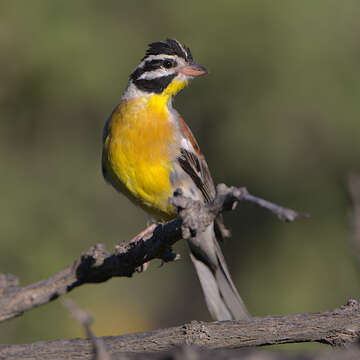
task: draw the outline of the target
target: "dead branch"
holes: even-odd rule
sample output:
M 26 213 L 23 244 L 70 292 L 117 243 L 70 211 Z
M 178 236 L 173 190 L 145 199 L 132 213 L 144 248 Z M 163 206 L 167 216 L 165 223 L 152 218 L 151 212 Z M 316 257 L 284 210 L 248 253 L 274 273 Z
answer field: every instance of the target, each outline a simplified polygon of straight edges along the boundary
M 151 353 L 145 352 L 114 352 L 111 357 L 112 360 L 207 360 L 211 359 L 222 360 L 358 360 L 360 357 L 360 349 L 357 345 L 349 349 L 337 351 L 325 351 L 318 354 L 294 354 L 278 351 L 267 351 L 255 349 L 221 349 L 209 350 L 196 346 L 184 345 L 180 347 L 174 347 L 174 349 L 164 352 Z M 21 360 L 25 359 L 38 360 L 56 359 L 63 360 L 73 359 L 71 351 L 69 354 L 64 353 L 59 355 L 58 350 L 48 354 L 46 349 L 43 356 L 34 355 L 25 349 L 18 353 L 7 354 L 6 359 L 13 360 Z M 79 360 L 91 359 L 90 355 L 82 354 L 75 358 Z
M 202 359 L 211 351 L 217 350 L 210 358 L 218 354 L 220 359 L 249 359 L 247 352 L 234 352 L 229 349 L 278 344 L 302 342 L 319 342 L 342 348 L 346 345 L 351 345 L 359 342 L 360 332 L 360 304 L 354 300 L 350 300 L 346 305 L 332 311 L 291 315 L 269 316 L 261 318 L 252 318 L 246 321 L 202 322 L 194 321 L 188 324 L 176 327 L 135 334 L 101 338 L 105 345 L 108 352 L 113 359 Z M 89 339 L 72 339 L 70 340 L 59 340 L 48 342 L 40 342 L 27 345 L 0 345 L 0 358 L 15 359 L 29 358 L 34 359 L 90 359 L 92 355 L 92 345 Z M 199 350 L 190 350 L 195 352 L 195 356 L 186 355 L 177 357 L 176 355 L 184 345 L 198 346 L 203 353 L 195 357 Z M 350 352 L 335 353 L 317 359 L 353 359 L 344 355 L 360 352 L 356 347 L 351 348 Z M 261 351 L 254 359 L 292 359 L 279 354 L 266 357 Z M 151 355 L 151 352 L 167 352 L 161 356 Z M 298 357 L 303 360 L 318 357 Z M 228 353 L 223 350 L 228 349 Z
M 249 194 L 246 188 L 228 187 L 222 184 L 217 187 L 217 196 L 213 203 L 205 205 L 201 203 L 182 196 L 180 191 L 176 191 L 171 200 L 178 210 L 179 218 L 163 224 L 159 224 L 146 236 L 138 236 L 131 240 L 125 241 L 117 245 L 114 253 L 108 252 L 103 244 L 98 244 L 92 247 L 89 251 L 84 253 L 71 265 L 49 278 L 23 288 L 18 288 L 18 280 L 11 275 L 0 274 L 0 322 L 16 317 L 29 310 L 47 303 L 69 292 L 75 288 L 87 283 L 98 283 L 106 281 L 113 277 L 125 276 L 130 277 L 144 264 L 154 259 L 160 259 L 165 262 L 176 260 L 178 256 L 172 252 L 172 245 L 181 239 L 187 239 L 208 226 L 220 212 L 234 209 L 236 204 L 240 201 L 248 201 L 267 209 L 275 214 L 281 219 L 287 221 L 292 221 L 299 216 L 303 215 L 292 210 L 285 208 Z
M 68 309 L 72 315 L 83 327 L 85 331 L 87 338 L 91 340 L 93 351 L 93 360 L 111 360 L 110 356 L 106 350 L 101 338 L 96 338 L 94 334 L 91 329 L 91 325 L 93 322 L 93 318 L 85 311 L 81 309 L 76 306 L 75 302 L 70 299 L 65 299 L 61 301 Z

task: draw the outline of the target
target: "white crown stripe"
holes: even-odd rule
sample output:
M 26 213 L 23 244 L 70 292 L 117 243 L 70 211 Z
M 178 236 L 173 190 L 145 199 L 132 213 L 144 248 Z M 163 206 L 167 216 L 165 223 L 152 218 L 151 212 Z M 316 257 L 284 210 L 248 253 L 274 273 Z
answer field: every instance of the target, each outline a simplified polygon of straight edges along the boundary
M 188 56 L 188 53 L 187 52 L 181 43 L 177 40 L 175 40 L 185 55 L 186 56 Z

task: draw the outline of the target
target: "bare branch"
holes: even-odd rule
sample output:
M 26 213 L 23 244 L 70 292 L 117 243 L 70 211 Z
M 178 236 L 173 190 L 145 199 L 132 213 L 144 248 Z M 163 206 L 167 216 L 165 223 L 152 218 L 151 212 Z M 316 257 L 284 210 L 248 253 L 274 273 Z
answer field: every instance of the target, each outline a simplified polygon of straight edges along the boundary
M 47 303 L 69 292 L 75 288 L 87 283 L 98 283 L 106 281 L 113 277 L 125 276 L 130 277 L 145 264 L 154 259 L 160 259 L 165 262 L 174 261 L 179 257 L 173 252 L 172 247 L 177 241 L 188 238 L 205 229 L 222 211 L 233 210 L 238 201 L 249 201 L 267 209 L 276 214 L 282 219 L 290 222 L 302 215 L 294 211 L 269 202 L 249 194 L 245 188 L 226 187 L 225 185 L 218 185 L 218 194 L 213 203 L 205 205 L 201 203 L 182 196 L 180 191 L 175 192 L 174 196 L 171 200 L 178 209 L 179 218 L 157 226 L 144 233 L 140 234 L 133 239 L 121 243 L 117 245 L 114 253 L 108 252 L 103 244 L 98 244 L 92 247 L 88 252 L 84 253 L 71 265 L 49 278 L 23 288 L 18 288 L 18 282 L 16 278 L 10 275 L 0 275 L 0 322 L 16 317 L 29 310 Z
M 344 346 L 358 343 L 360 334 L 360 305 L 354 300 L 349 300 L 348 304 L 333 311 L 292 315 L 268 316 L 261 318 L 254 318 L 244 321 L 202 322 L 195 321 L 181 326 L 142 333 L 112 337 L 101 338 L 113 359 L 136 358 L 152 358 L 149 353 L 163 351 L 170 351 L 174 353 L 176 348 L 185 345 L 196 345 L 207 351 L 218 349 L 248 348 L 252 346 L 260 346 L 278 344 L 302 342 L 319 342 L 342 348 Z M 50 342 L 42 342 L 26 345 L 0 345 L 0 358 L 13 359 L 29 358 L 34 359 L 66 359 L 70 358 L 83 359 L 89 359 L 91 355 L 91 342 L 86 339 L 72 339 L 70 340 L 58 340 Z M 332 356 L 327 356 L 322 359 L 351 359 L 346 356 Z M 147 352 L 147 357 L 132 357 L 130 353 L 143 353 Z M 238 358 L 247 359 L 239 353 Z M 197 357 L 178 357 L 192 359 Z M 279 354 L 275 359 L 282 359 Z
M 93 360 L 111 360 L 110 356 L 107 352 L 105 348 L 104 344 L 101 338 L 96 338 L 91 329 L 91 325 L 93 322 L 93 318 L 85 311 L 81 309 L 76 306 L 75 302 L 70 299 L 63 299 L 62 302 L 69 310 L 74 318 L 84 327 L 86 335 L 91 341 L 93 349 L 94 356 Z
M 116 360 L 207 360 L 211 359 L 222 360 L 358 360 L 360 357 L 360 347 L 354 346 L 350 349 L 335 351 L 324 351 L 319 355 L 315 353 L 297 354 L 281 351 L 267 351 L 255 349 L 220 349 L 210 350 L 196 346 L 184 345 L 167 351 L 147 353 L 149 352 L 113 352 L 111 359 Z M 24 351 L 13 353 L 6 358 L 9 360 L 21 360 L 25 359 L 38 360 L 56 359 L 48 354 L 48 350 L 44 349 L 44 357 L 38 356 L 38 352 L 34 355 L 26 349 L 31 345 L 25 345 Z M 52 352 L 57 360 L 73 359 L 71 350 L 69 354 L 65 353 L 66 349 L 64 349 L 64 354 L 59 351 Z M 84 353 L 75 358 L 81 360 L 90 359 L 89 354 Z
M 152 238 L 145 240 L 139 239 L 135 242 L 128 241 L 119 245 L 114 253 L 109 253 L 103 244 L 97 244 L 91 248 L 88 252 L 84 253 L 71 265 L 47 279 L 23 288 L 14 288 L 13 284 L 15 281 L 13 276 L 1 274 L 0 279 L 0 286 L 5 286 L 2 290 L 0 289 L 0 322 L 7 320 L 20 315 L 24 312 L 47 303 L 69 292 L 77 287 L 87 283 L 97 283 L 104 282 L 113 277 L 117 277 L 121 276 L 130 277 L 142 264 L 156 258 L 160 258 L 164 261 L 170 261 L 176 258 L 176 255 L 172 253 L 171 246 L 177 241 L 181 239 L 181 220 L 175 220 L 164 225 L 158 225 L 154 231 Z M 6 287 L 10 280 L 13 287 L 9 292 Z

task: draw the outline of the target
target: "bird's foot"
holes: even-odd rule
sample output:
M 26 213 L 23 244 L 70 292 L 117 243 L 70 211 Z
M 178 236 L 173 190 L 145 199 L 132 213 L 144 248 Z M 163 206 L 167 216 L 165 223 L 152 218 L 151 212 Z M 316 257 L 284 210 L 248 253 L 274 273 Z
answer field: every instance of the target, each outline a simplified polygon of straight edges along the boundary
M 129 241 L 132 243 L 133 242 L 135 243 L 139 241 L 140 240 L 146 240 L 150 238 L 153 234 L 154 229 L 156 228 L 157 224 L 153 224 L 149 226 L 144 230 L 138 234 L 133 238 Z M 149 262 L 146 262 L 144 263 L 138 267 L 136 269 L 137 272 L 145 272 L 147 269 L 149 265 Z
M 144 272 L 146 271 L 148 267 L 150 262 L 146 262 L 141 265 L 135 268 L 135 271 L 139 273 Z
M 130 242 L 136 242 L 142 239 L 145 240 L 149 239 L 153 234 L 154 229 L 156 228 L 157 224 L 154 223 L 149 226 L 144 230 L 131 239 Z

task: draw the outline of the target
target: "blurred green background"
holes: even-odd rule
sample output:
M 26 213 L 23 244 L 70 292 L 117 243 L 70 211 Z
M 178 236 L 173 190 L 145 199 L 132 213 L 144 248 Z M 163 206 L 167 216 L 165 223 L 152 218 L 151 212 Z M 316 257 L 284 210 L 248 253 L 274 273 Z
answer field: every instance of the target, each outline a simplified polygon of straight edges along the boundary
M 279 314 L 327 310 L 343 304 L 351 297 L 359 297 L 359 274 L 351 243 L 352 232 L 349 221 L 350 202 L 347 192 L 346 178 L 350 170 L 359 167 L 360 153 L 360 42 L 360 2 L 355 0 L 343 2 L 333 0 L 313 1 L 149 1 L 19 1 L 0 1 L 0 162 L 1 166 L 0 211 L 0 272 L 17 275 L 25 285 L 49 276 L 71 263 L 94 243 L 103 242 L 110 249 L 121 240 L 130 238 L 145 227 L 145 215 L 103 181 L 100 169 L 102 125 L 118 101 L 130 74 L 143 56 L 148 43 L 171 37 L 184 41 L 191 49 L 196 60 L 209 69 L 209 75 L 193 82 L 175 101 L 175 106 L 191 126 L 206 156 L 216 182 L 245 186 L 256 195 L 311 214 L 310 219 L 284 225 L 271 214 L 247 204 L 241 204 L 236 212 L 226 215 L 227 224 L 232 228 L 234 238 L 222 247 L 241 295 L 254 315 Z M 113 335 L 176 325 L 193 319 L 205 320 L 209 318 L 195 274 L 187 256 L 184 243 L 175 248 L 183 254 L 181 261 L 159 268 L 155 261 L 146 273 L 129 278 L 114 279 L 104 284 L 83 286 L 68 295 L 95 317 L 94 331 L 98 336 Z M 68 337 L 83 336 L 81 329 L 59 302 L 55 301 L 0 326 L 0 343 L 20 343 Z

